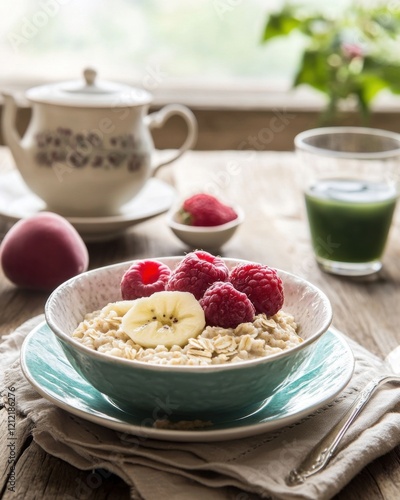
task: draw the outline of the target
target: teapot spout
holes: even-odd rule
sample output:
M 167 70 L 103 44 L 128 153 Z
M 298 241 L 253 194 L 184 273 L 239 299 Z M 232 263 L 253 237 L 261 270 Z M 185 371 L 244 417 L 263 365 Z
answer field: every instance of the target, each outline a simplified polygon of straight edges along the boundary
M 2 120 L 2 131 L 5 143 L 9 147 L 17 165 L 23 165 L 24 157 L 24 151 L 21 144 L 21 138 L 17 130 L 15 125 L 17 110 L 17 104 L 13 94 L 2 93 L 4 104 Z

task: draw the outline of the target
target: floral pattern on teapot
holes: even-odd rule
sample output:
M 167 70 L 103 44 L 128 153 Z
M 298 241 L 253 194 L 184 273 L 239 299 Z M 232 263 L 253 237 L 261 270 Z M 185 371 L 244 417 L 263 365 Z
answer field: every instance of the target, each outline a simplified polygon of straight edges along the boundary
M 54 131 L 43 131 L 35 135 L 37 149 L 36 158 L 39 165 L 52 167 L 54 163 L 67 162 L 71 167 L 78 168 L 89 166 L 96 168 L 117 168 L 126 165 L 127 170 L 134 173 L 145 167 L 149 159 L 149 155 L 145 153 L 137 153 L 140 146 L 132 133 L 109 137 L 106 142 L 95 132 L 85 133 L 81 132 L 75 133 L 69 128 L 59 127 Z

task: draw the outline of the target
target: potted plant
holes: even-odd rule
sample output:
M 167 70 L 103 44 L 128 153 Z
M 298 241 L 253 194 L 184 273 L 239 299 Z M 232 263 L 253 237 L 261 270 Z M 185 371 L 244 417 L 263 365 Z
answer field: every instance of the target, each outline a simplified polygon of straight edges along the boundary
M 395 94 L 400 94 L 400 53 L 398 46 L 400 39 L 400 4 L 396 2 L 370 2 L 356 2 L 339 12 L 327 12 L 312 10 L 301 5 L 286 4 L 280 12 L 269 15 L 262 38 L 264 44 L 277 37 L 285 37 L 295 32 L 300 32 L 304 40 L 300 64 L 293 82 L 293 87 L 306 84 L 327 95 L 327 105 L 320 116 L 322 125 L 334 124 L 340 116 L 343 102 L 353 102 L 363 124 L 367 124 L 371 111 L 371 103 L 384 88 Z

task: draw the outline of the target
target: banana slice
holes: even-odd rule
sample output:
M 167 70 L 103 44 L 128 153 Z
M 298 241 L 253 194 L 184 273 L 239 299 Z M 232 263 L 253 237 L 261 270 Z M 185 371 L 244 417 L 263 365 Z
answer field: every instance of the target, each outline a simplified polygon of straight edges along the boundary
M 123 331 L 135 342 L 144 347 L 155 347 L 163 345 L 169 348 L 175 345 L 184 346 L 189 338 L 198 336 L 205 328 L 205 319 L 204 312 L 194 295 L 188 292 L 168 291 L 155 292 L 151 296 L 134 300 L 133 304 L 122 320 L 121 326 Z
M 102 308 L 102 312 L 106 315 L 110 313 L 111 311 L 115 311 L 121 317 L 125 315 L 133 305 L 135 301 L 136 300 L 121 300 L 123 301 L 119 301 L 107 304 L 106 306 Z

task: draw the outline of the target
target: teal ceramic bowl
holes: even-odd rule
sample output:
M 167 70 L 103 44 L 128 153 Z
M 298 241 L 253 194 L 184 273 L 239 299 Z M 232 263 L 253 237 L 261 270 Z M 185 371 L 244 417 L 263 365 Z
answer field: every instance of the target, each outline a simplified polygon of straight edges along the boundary
M 325 294 L 315 286 L 301 278 L 283 271 L 278 271 L 284 285 L 285 299 L 283 309 L 293 315 L 300 327 L 299 333 L 305 341 L 300 345 L 272 356 L 232 364 L 201 366 L 164 366 L 113 357 L 86 347 L 71 337 L 72 333 L 86 313 L 100 309 L 110 302 L 120 300 L 120 278 L 132 263 L 131 261 L 86 272 L 63 283 L 50 296 L 45 307 L 46 321 L 60 343 L 65 354 L 76 371 L 117 406 L 125 411 L 141 411 L 155 419 L 160 415 L 171 417 L 182 416 L 186 418 L 210 418 L 217 413 L 233 413 L 237 416 L 246 415 L 254 411 L 284 383 L 293 376 L 300 367 L 304 371 L 318 340 L 327 331 L 332 319 L 331 305 Z M 158 258 L 173 269 L 182 257 Z M 244 260 L 224 259 L 229 268 Z

